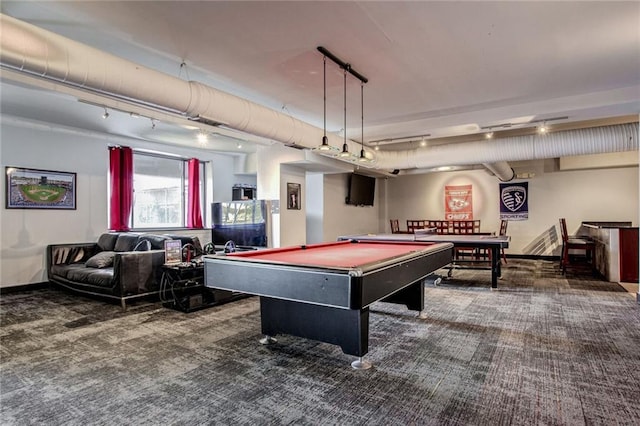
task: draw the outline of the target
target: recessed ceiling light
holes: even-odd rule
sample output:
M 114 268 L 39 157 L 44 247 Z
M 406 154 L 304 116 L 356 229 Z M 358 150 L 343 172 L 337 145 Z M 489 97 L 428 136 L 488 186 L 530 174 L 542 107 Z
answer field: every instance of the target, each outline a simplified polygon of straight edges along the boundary
M 538 126 L 538 133 L 543 134 L 547 133 L 548 129 L 548 126 L 547 128 L 546 123 L 542 123 L 542 124 Z
M 208 137 L 207 133 L 201 130 L 201 131 L 198 132 L 197 137 L 198 142 L 202 144 L 206 143 L 208 141 Z

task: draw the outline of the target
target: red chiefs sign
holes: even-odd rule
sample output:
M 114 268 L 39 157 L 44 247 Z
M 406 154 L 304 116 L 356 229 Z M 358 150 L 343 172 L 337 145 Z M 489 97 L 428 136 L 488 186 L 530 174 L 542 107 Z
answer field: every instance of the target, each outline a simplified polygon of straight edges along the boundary
M 445 186 L 445 220 L 473 220 L 472 188 L 472 185 L 460 185 L 456 186 Z

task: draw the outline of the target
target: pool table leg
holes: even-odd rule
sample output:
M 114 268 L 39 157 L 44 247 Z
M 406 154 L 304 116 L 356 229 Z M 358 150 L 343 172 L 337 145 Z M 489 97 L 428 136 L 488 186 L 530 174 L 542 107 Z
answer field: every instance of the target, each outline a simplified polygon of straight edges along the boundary
M 277 339 L 276 339 L 269 335 L 265 335 L 262 339 L 259 340 L 260 343 L 264 345 L 268 345 L 272 344 L 277 343 Z
M 327 343 L 339 345 L 345 354 L 361 357 L 365 355 L 368 351 L 369 309 L 344 309 L 264 297 L 260 297 L 262 333 L 270 337 L 279 334 L 287 334 L 320 341 Z
M 382 302 L 391 303 L 402 304 L 406 305 L 409 310 L 419 311 L 420 312 L 424 310 L 424 299 L 425 289 L 424 280 L 420 280 L 381 300 Z
M 498 278 L 501 277 L 501 268 L 500 251 L 499 247 L 492 246 L 491 251 L 491 261 L 492 289 L 497 288 Z

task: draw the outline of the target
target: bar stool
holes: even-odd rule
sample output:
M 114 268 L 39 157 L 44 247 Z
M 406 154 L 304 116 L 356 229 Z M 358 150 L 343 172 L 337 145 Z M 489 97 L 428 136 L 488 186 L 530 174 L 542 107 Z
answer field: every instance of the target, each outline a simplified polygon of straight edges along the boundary
M 561 264 L 562 273 L 565 274 L 567 267 L 570 263 L 569 250 L 584 250 L 587 261 L 591 263 L 592 273 L 595 273 L 595 242 L 586 237 L 577 237 L 568 235 L 565 218 L 559 218 L 563 245 L 562 246 Z

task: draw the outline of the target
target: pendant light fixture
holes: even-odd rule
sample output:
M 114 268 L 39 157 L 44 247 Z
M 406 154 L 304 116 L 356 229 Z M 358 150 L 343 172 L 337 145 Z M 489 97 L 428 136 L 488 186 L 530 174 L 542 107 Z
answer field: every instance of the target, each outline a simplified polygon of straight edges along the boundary
M 349 147 L 347 141 L 347 111 L 346 100 L 347 96 L 346 91 L 347 77 L 347 73 L 349 73 L 361 81 L 361 99 L 363 104 L 363 84 L 368 82 L 367 78 L 353 69 L 350 64 L 343 61 L 337 57 L 332 53 L 322 46 L 318 46 L 317 50 L 323 54 L 324 67 L 325 73 L 324 87 L 325 93 L 325 129 L 322 144 L 315 149 L 326 154 L 326 151 L 331 151 L 335 150 L 339 158 L 349 161 L 357 160 L 356 155 L 349 152 Z M 326 135 L 326 58 L 330 59 L 344 70 L 344 121 L 343 134 L 344 140 L 341 153 L 337 147 L 332 147 L 328 142 Z M 361 161 L 366 162 L 371 161 L 366 156 L 364 149 L 364 115 L 362 111 L 362 130 L 361 128 L 362 138 Z M 332 153 L 329 155 L 333 156 L 336 155 Z
M 349 151 L 349 148 L 347 144 L 347 132 L 346 119 L 347 115 L 346 100 L 346 87 L 347 69 L 346 65 L 344 68 L 344 130 L 343 128 L 344 136 L 344 141 L 342 151 L 339 156 L 342 158 L 350 157 L 351 155 Z
M 324 132 L 322 139 L 322 144 L 318 148 L 319 150 L 324 151 L 328 151 L 332 149 L 328 142 L 328 138 L 326 132 L 326 56 L 323 56 L 323 88 L 324 122 L 323 128 Z
M 368 160 L 365 154 L 364 145 L 364 99 L 363 94 L 364 82 L 361 81 L 361 148 L 360 155 L 358 161 L 361 162 L 367 162 Z

